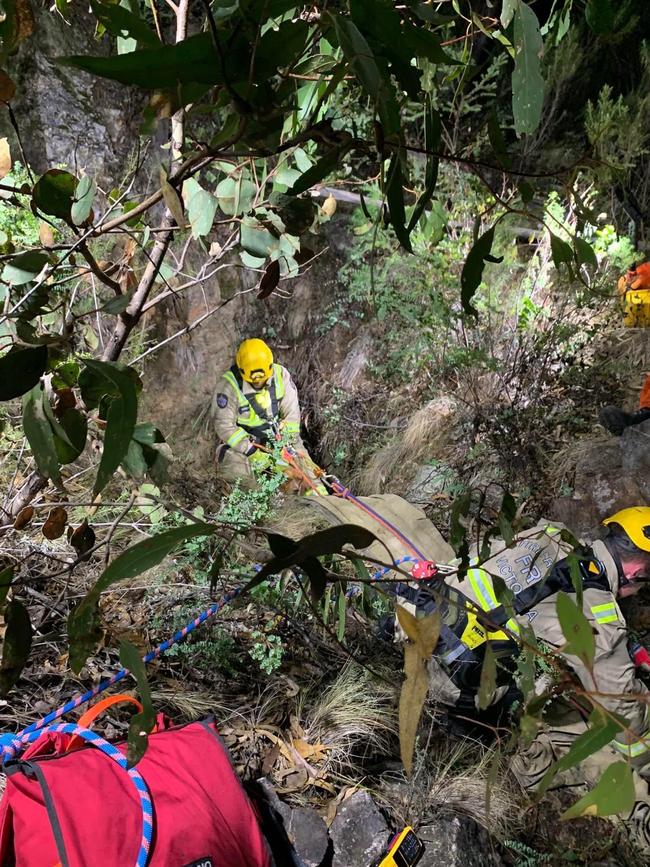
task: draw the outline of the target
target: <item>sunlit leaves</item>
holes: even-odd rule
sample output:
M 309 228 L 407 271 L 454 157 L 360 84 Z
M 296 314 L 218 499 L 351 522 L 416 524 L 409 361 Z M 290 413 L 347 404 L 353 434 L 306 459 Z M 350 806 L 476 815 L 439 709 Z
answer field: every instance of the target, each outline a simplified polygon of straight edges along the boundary
M 190 177 L 183 185 L 182 195 L 189 220 L 193 237 L 198 238 L 207 235 L 211 229 L 219 202 L 211 193 L 201 187 L 197 180 Z
M 7 283 L 14 286 L 20 286 L 32 282 L 37 278 L 50 259 L 46 253 L 35 250 L 31 250 L 19 254 L 10 260 L 10 262 L 4 266 L 2 273 L 2 280 Z
M 630 765 L 623 760 L 610 765 L 606 768 L 596 786 L 562 814 L 561 818 L 565 820 L 585 816 L 607 816 L 621 814 L 625 815 L 630 813 L 634 805 L 635 799 L 635 787 Z
M 76 186 L 74 194 L 73 203 L 71 207 L 71 219 L 74 224 L 80 226 L 84 224 L 89 218 L 92 211 L 92 207 L 97 188 L 95 181 L 85 174 L 79 181 Z
M 215 193 L 220 210 L 228 216 L 235 216 L 249 211 L 256 195 L 257 188 L 250 178 L 249 172 L 242 170 L 220 181 L 216 188 Z
M 541 56 L 543 49 L 543 43 L 537 18 L 531 8 L 522 0 L 518 0 L 514 13 L 514 31 L 513 42 L 515 54 L 512 78 L 512 101 L 515 130 L 519 135 L 533 133 L 539 125 L 544 98 L 544 81 L 541 74 Z

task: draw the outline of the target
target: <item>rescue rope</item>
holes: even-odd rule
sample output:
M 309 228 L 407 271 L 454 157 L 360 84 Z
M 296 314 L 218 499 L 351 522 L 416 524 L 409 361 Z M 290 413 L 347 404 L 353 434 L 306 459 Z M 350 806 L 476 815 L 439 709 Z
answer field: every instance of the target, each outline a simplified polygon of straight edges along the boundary
M 65 715 L 87 703 L 110 687 L 120 682 L 130 674 L 129 669 L 123 668 L 85 693 L 79 693 L 67 702 L 12 736 L 11 733 L 0 736 L 1 751 L 0 766 L 20 753 L 25 745 L 29 743 L 48 726 Z M 387 529 L 417 557 L 406 556 L 396 561 L 393 566 L 405 562 L 427 562 L 424 555 L 398 528 L 372 508 L 363 503 L 334 476 L 329 476 L 326 481 L 335 495 L 352 502 Z M 225 594 L 216 602 L 168 639 L 142 657 L 143 662 L 147 664 L 158 658 L 175 644 L 186 639 L 188 635 L 237 598 L 246 585 Z M 376 571 L 370 576 L 371 580 L 378 580 L 390 571 L 392 567 L 385 567 Z
M 96 733 L 72 723 L 64 723 L 32 731 L 28 736 L 27 744 L 36 740 L 45 733 L 61 733 L 68 734 L 81 738 L 97 748 L 114 761 L 127 773 L 137 792 L 142 813 L 142 832 L 135 867 L 146 867 L 151 846 L 153 831 L 153 806 L 148 788 L 142 776 L 134 767 L 130 768 L 126 758 L 119 749 Z
M 96 686 L 84 693 L 79 693 L 62 706 L 46 715 L 42 719 L 31 724 L 16 734 L 9 743 L 2 744 L 2 764 L 16 756 L 28 742 L 34 739 L 32 735 L 41 731 L 46 727 L 68 713 L 85 704 L 110 687 L 118 683 L 130 674 L 129 669 L 123 668 L 109 678 L 101 682 Z M 189 634 L 216 614 L 224 607 L 229 604 L 241 593 L 245 585 L 225 594 L 216 602 L 171 637 L 143 656 L 142 661 L 146 664 L 159 657 L 175 644 L 186 639 Z
M 378 523 L 386 528 L 414 554 L 419 561 L 427 561 L 427 557 L 393 524 L 378 513 L 376 510 L 364 503 L 357 497 L 351 493 L 350 489 L 344 486 L 336 477 L 330 476 L 327 480 L 335 495 L 351 502 L 367 514 L 374 518 Z

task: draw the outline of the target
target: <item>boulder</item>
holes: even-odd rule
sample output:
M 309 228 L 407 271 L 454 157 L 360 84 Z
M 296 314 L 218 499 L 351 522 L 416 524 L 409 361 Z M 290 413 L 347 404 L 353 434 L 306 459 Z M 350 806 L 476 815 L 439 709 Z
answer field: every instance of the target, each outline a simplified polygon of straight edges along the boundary
M 264 829 L 271 846 L 278 867 L 329 867 L 331 860 L 331 846 L 325 821 L 314 810 L 303 807 L 294 808 L 280 800 L 271 783 L 265 778 L 257 781 L 257 786 L 262 795 L 267 820 L 264 825 Z
M 59 64 L 56 59 L 72 55 L 108 55 L 111 38 L 96 40 L 94 34 L 96 22 L 83 4 L 71 5 L 68 12 L 70 24 L 66 23 L 60 15 L 41 8 L 35 8 L 35 25 L 33 34 L 22 42 L 7 69 L 18 88 L 12 104 L 28 161 L 37 173 L 63 164 L 74 170 L 84 168 L 110 189 L 124 174 L 129 156 L 137 145 L 139 126 L 138 115 L 145 101 L 141 91 Z M 14 159 L 19 158 L 20 149 L 7 113 L 0 114 L 0 133 L 8 137 Z
M 332 867 L 368 867 L 384 852 L 389 836 L 389 829 L 383 816 L 368 793 L 360 791 L 348 798 L 338 810 L 330 829 L 330 835 L 334 849 Z
M 425 845 L 425 851 L 417 867 L 484 867 L 504 867 L 508 864 L 499 845 L 482 826 L 469 817 L 457 815 L 442 816 L 418 830 L 418 836 Z

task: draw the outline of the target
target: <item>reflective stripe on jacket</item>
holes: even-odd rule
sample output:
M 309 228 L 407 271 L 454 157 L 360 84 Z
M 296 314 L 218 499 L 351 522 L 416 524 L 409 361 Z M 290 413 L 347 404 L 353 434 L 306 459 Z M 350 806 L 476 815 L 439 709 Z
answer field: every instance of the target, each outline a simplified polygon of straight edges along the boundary
M 510 548 L 501 539 L 492 542 L 489 558 L 479 566 L 473 564 L 462 581 L 455 576 L 445 579 L 444 592 L 449 601 L 442 606 L 444 620 L 461 642 L 463 647 L 448 648 L 441 642 L 435 654 L 453 682 L 461 688 L 478 683 L 478 677 L 470 677 L 466 668 L 481 665 L 485 643 L 488 639 L 500 656 L 517 655 L 516 637 L 522 626 L 529 626 L 537 637 L 556 650 L 574 671 L 586 691 L 608 694 L 596 698 L 604 707 L 626 718 L 632 731 L 644 736 L 648 728 L 647 709 L 644 703 L 625 699 L 647 695 L 648 689 L 636 678 L 634 666 L 627 649 L 628 636 L 625 621 L 616 601 L 619 583 L 618 567 L 603 541 L 597 541 L 576 551 L 583 585 L 583 613 L 593 627 L 596 647 L 592 674 L 578 657 L 562 652 L 566 643 L 556 611 L 557 593 L 563 591 L 576 599 L 568 556 L 574 548 L 561 537 L 563 527 L 542 522 L 519 535 Z M 514 596 L 514 617 L 510 618 L 498 601 L 492 576 L 499 576 Z M 620 734 L 614 747 L 633 757 L 650 749 L 643 739 L 627 745 L 625 734 Z M 482 611 L 489 614 L 490 626 L 483 625 L 488 617 L 481 618 Z
M 257 443 L 265 444 L 273 440 L 273 427 L 276 423 L 291 437 L 298 437 L 300 428 L 300 410 L 297 391 L 288 371 L 281 364 L 274 364 L 272 378 L 264 388 L 257 392 L 249 383 L 244 382 L 236 369 L 232 368 L 224 374 L 218 384 L 212 408 L 216 431 L 222 443 L 244 455 Z

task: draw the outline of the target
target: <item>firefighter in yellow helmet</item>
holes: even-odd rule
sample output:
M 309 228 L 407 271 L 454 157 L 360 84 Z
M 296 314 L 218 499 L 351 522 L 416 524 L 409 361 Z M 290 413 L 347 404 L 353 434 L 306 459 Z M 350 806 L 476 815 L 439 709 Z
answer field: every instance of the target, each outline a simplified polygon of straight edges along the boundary
M 474 559 L 462 581 L 457 576 L 433 579 L 431 587 L 438 590 L 437 600 L 421 581 L 397 585 L 397 601 L 415 615 L 436 609 L 442 614 L 442 628 L 431 664 L 431 697 L 447 707 L 451 728 L 464 730 L 474 736 L 491 731 L 493 726 L 509 726 L 508 714 L 524 704 L 516 679 L 516 661 L 519 651 L 518 637 L 525 626 L 563 659 L 585 691 L 590 693 L 606 710 L 627 719 L 627 728 L 576 767 L 557 777 L 561 785 L 595 784 L 605 769 L 614 762 L 629 761 L 634 769 L 635 803 L 632 812 L 625 815 L 639 843 L 650 850 L 650 799 L 647 781 L 650 777 L 650 692 L 637 673 L 650 668 L 650 654 L 630 639 L 617 599 L 634 594 L 650 577 L 650 506 L 635 506 L 621 511 L 604 520 L 597 539 L 574 546 L 566 538 L 563 526 L 545 521 L 517 535 L 510 546 L 500 539 L 491 540 L 487 559 Z M 575 740 L 588 729 L 589 704 L 564 699 L 549 701 L 544 711 L 544 724 L 530 745 L 516 755 L 512 769 L 523 787 L 534 789 L 554 762 L 568 752 Z M 568 648 L 556 608 L 560 591 L 577 600 L 572 573 L 572 551 L 576 558 L 582 583 L 582 609 L 595 637 L 595 654 L 591 668 Z M 495 683 L 488 696 L 482 694 L 482 710 L 478 700 L 483 662 L 488 642 L 497 661 Z M 497 576 L 513 594 L 509 611 L 498 600 Z M 467 719 L 472 721 L 471 732 L 467 731 Z
M 234 364 L 219 380 L 213 402 L 213 416 L 217 433 L 220 441 L 217 448 L 217 462 L 219 475 L 230 482 L 239 478 L 253 480 L 252 464 L 256 462 L 263 468 L 271 461 L 267 450 L 278 434 L 289 440 L 299 449 L 305 449 L 300 440 L 301 415 L 297 390 L 287 369 L 274 361 L 272 351 L 264 341 L 258 338 L 243 340 L 238 349 Z

